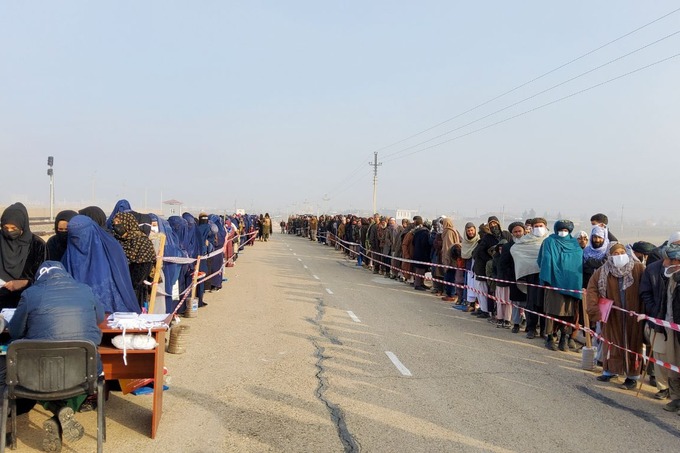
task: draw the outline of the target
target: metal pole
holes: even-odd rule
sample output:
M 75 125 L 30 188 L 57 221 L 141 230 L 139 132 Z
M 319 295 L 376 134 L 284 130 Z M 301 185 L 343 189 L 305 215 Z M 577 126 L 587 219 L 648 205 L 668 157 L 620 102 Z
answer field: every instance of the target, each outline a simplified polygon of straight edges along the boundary
M 50 177 L 50 221 L 54 223 L 54 178 L 53 171 Z

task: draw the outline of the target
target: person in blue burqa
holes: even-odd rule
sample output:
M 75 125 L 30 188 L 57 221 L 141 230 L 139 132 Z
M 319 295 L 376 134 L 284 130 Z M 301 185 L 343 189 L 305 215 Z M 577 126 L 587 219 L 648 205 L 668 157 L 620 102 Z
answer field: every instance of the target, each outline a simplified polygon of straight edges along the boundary
M 117 202 L 108 218 L 106 222 L 106 228 L 111 231 L 112 230 L 113 220 L 118 213 L 123 212 L 128 212 L 132 210 L 131 206 L 128 200 L 122 199 Z
M 200 255 L 204 257 L 214 251 L 214 238 L 215 234 L 212 230 L 208 215 L 204 213 L 200 213 L 198 219 L 198 224 L 196 228 L 197 241 Z M 201 307 L 208 305 L 203 301 L 206 283 L 204 282 L 198 285 L 196 294 L 199 300 L 198 306 Z M 208 259 L 202 259 L 199 267 L 199 271 L 204 273 L 206 277 L 209 273 Z
M 182 257 L 186 258 L 190 257 L 188 250 L 190 249 L 188 224 L 186 220 L 179 216 L 172 216 L 168 218 L 168 222 L 178 239 L 178 242 Z M 178 279 L 179 286 L 180 300 L 184 298 L 183 294 L 192 284 L 194 266 L 191 264 L 181 264 Z M 186 305 L 182 303 L 182 306 L 178 309 L 178 313 L 184 313 Z M 173 303 L 172 312 L 177 308 Z
M 169 221 L 161 218 L 155 214 L 150 213 L 152 228 L 152 232 L 156 232 L 164 234 L 166 238 L 163 257 L 186 257 L 180 247 L 179 239 L 170 224 Z M 163 282 L 165 295 L 165 313 L 171 313 L 174 308 L 173 303 L 172 294 L 174 285 L 178 282 L 182 266 L 181 265 L 165 261 L 162 268 L 163 272 Z
M 87 216 L 79 215 L 72 218 L 68 225 L 68 241 L 66 251 L 62 259 L 65 269 L 73 276 L 76 281 L 87 284 L 91 288 L 97 299 L 108 313 L 121 312 L 133 312 L 140 313 L 140 307 L 133 289 L 126 256 L 119 242 Z
M 225 258 L 224 253 L 210 258 L 208 261 L 209 273 L 211 275 L 217 272 L 217 274 L 210 278 L 207 283 L 209 284 L 211 290 L 218 291 L 222 288 L 224 260 Z M 212 229 L 214 234 L 213 239 L 213 245 L 215 250 L 224 249 L 224 246 L 227 234 L 224 224 L 224 220 L 219 216 L 212 213 L 209 217 L 210 222 L 216 227 Z

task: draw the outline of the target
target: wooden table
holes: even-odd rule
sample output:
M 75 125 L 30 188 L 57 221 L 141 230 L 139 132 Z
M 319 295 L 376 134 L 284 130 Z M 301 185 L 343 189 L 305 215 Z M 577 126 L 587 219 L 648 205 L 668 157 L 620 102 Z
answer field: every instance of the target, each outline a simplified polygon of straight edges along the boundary
M 106 320 L 99 325 L 102 332 L 102 340 L 99 350 L 106 380 L 154 378 L 154 383 L 151 430 L 151 438 L 155 438 L 162 413 L 163 383 L 163 375 L 166 327 L 153 328 L 151 332 L 159 346 L 151 350 L 133 350 L 129 349 L 126 351 L 127 365 L 123 363 L 123 350 L 115 348 L 111 342 L 111 338 L 121 334 L 122 330 L 109 328 Z M 148 330 L 126 329 L 126 334 L 148 334 Z M 170 314 L 165 322 L 169 325 L 172 317 Z

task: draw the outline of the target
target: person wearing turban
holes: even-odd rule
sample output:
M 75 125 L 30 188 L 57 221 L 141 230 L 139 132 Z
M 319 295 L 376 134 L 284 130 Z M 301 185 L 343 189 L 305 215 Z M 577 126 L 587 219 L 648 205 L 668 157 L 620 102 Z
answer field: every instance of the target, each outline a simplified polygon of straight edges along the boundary
M 542 285 L 560 288 L 559 290 L 545 290 L 544 309 L 546 314 L 569 323 L 574 323 L 577 316 L 583 283 L 583 251 L 578 242 L 571 234 L 574 228 L 573 222 L 566 220 L 558 220 L 554 226 L 554 233 L 547 237 L 542 243 L 538 254 L 539 276 Z M 545 346 L 549 349 L 567 351 L 567 329 L 565 324 L 554 322 L 549 319 L 546 326 L 547 337 Z M 556 342 L 557 334 L 559 334 L 559 346 Z M 571 338 L 571 347 L 576 348 Z

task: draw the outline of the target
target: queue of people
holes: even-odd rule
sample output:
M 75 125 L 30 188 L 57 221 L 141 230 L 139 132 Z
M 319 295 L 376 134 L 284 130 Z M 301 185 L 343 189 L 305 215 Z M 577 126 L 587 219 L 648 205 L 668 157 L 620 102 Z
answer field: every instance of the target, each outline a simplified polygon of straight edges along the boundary
M 497 217 L 491 216 L 482 225 L 467 223 L 460 233 L 455 227 L 453 219 L 443 216 L 430 223 L 418 216 L 400 221 L 377 214 L 367 218 L 351 215 L 321 216 L 291 216 L 286 224 L 286 231 L 342 250 L 349 257 L 358 257 L 357 263 L 386 278 L 398 279 L 418 291 L 428 291 L 458 308 L 516 334 L 523 330 L 527 339 L 540 338 L 550 351 L 578 352 L 581 348 L 579 330 L 594 336 L 598 349 L 597 359 L 603 370 L 597 381 L 609 382 L 616 378 L 621 388 L 631 390 L 637 387 L 643 373 L 643 345 L 653 359 L 680 367 L 680 332 L 662 324 L 662 320 L 680 325 L 680 232 L 674 233 L 660 247 L 645 241 L 628 244 L 620 243 L 609 229 L 607 215 L 599 213 L 592 216 L 590 231 L 574 231 L 574 222 L 560 219 L 552 223 L 541 217 L 510 223 L 504 231 Z M 680 411 L 680 374 L 657 363 L 646 367 L 652 385 L 657 387 L 656 399 L 671 399 L 663 408 L 674 413 Z M 630 314 L 645 315 L 656 320 L 639 320 Z M 425 286 L 425 274 L 430 272 L 431 287 Z
M 109 216 L 97 206 L 59 212 L 55 218 L 54 233 L 46 242 L 39 236 L 31 232 L 28 211 L 22 203 L 15 203 L 5 209 L 0 220 L 0 309 L 16 309 L 8 325 L 10 339 L 89 340 L 98 345 L 102 341 L 99 326 L 108 312 L 143 312 L 147 308 L 158 256 L 182 258 L 210 257 L 200 260 L 199 271 L 207 278 L 195 287 L 200 306 L 205 306 L 204 293 L 221 289 L 223 267 L 232 267 L 245 245 L 252 245 L 258 227 L 266 241 L 271 230 L 271 221 L 261 223 L 270 227 L 269 232 L 259 227 L 257 215 L 223 216 L 201 213 L 196 217 L 189 213 L 165 219 L 154 214 L 144 214 L 134 211 L 126 200 L 119 200 Z M 74 441 L 82 438 L 84 431 L 73 415 L 86 407 L 84 396 L 62 401 L 41 403 L 53 416 L 44 422 L 43 450 L 60 452 L 63 439 Z M 164 313 L 182 313 L 185 307 L 178 295 L 189 291 L 194 284 L 195 264 L 177 264 L 170 261 L 163 264 L 162 277 L 165 299 Z M 0 392 L 5 388 L 6 370 L 5 355 L 0 357 Z M 36 401 L 18 401 L 17 414 L 27 413 L 35 405 Z M 164 242 L 159 240 L 161 232 L 165 237 Z M 0 325 L 4 326 L 4 319 L 0 318 Z

